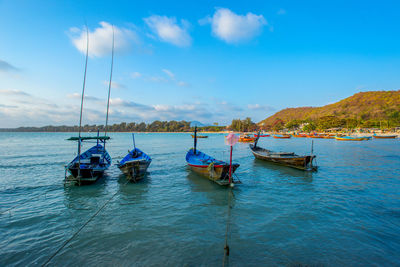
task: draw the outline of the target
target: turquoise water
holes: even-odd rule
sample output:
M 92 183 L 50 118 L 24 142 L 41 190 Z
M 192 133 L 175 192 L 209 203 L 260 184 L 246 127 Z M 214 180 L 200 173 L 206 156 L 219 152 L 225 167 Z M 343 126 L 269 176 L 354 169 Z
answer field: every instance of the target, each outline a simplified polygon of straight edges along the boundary
M 64 167 L 76 154 L 76 142 L 65 141 L 70 133 L 0 133 L 0 211 L 3 212 L 16 205 L 20 205 L 0 215 L 0 265 L 42 265 L 102 206 L 116 193 L 115 197 L 84 229 L 51 260 L 50 265 L 137 265 L 142 266 L 221 265 L 223 260 L 229 191 L 193 173 L 186 167 L 185 156 L 193 141 L 189 134 L 136 134 L 136 144 L 153 158 L 148 177 L 136 184 L 127 184 L 115 164 L 131 147 L 131 135 L 127 133 L 111 133 L 112 140 L 108 144 L 108 150 L 113 159 L 113 164 L 105 177 L 92 186 L 63 187 Z M 313 145 L 320 171 L 308 173 L 255 160 L 245 143 L 236 145 L 233 153 L 235 161 L 241 164 L 236 174 L 244 184 L 234 187 L 228 239 L 230 248 L 229 263 L 233 266 L 279 266 L 284 265 L 339 266 L 391 266 L 400 264 L 400 140 L 374 140 L 362 142 L 340 142 L 335 140 L 315 139 Z M 310 152 L 311 139 L 297 138 L 286 140 L 262 138 L 259 145 L 274 150 L 294 151 L 299 154 Z M 198 139 L 198 149 L 222 160 L 228 160 L 229 152 L 222 135 L 213 134 L 207 139 Z

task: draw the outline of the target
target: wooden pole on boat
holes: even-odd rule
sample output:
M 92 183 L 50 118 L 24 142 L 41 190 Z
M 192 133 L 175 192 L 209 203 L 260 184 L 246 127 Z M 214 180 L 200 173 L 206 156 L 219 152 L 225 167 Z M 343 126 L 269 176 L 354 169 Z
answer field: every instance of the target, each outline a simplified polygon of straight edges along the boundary
M 197 140 L 197 126 L 195 126 L 194 137 L 194 154 L 196 154 Z
M 80 167 L 81 145 L 81 131 L 83 107 L 84 96 L 86 79 L 87 68 L 88 58 L 89 40 L 89 36 L 88 27 L 86 23 L 87 42 L 86 54 L 85 67 L 84 76 L 82 93 L 81 100 L 80 119 L 79 125 L 79 129 L 78 148 L 78 177 L 80 177 Z
M 255 149 L 257 146 L 257 144 L 260 137 L 260 131 L 259 129 L 258 134 L 255 140 L 254 147 Z
M 113 66 L 114 48 L 114 29 L 112 25 L 113 36 L 112 43 L 112 50 L 111 67 L 110 76 L 108 92 L 107 110 L 106 115 L 105 133 L 105 136 L 107 136 L 108 121 L 109 111 L 110 95 L 112 83 Z M 105 151 L 105 147 L 106 143 L 104 139 L 104 141 L 104 149 Z
M 133 142 L 134 148 L 135 151 L 136 149 L 135 142 L 134 133 L 132 133 Z
M 232 177 L 232 156 L 233 146 L 230 146 L 230 162 L 229 177 L 229 182 L 231 185 Z
M 315 140 L 312 140 L 311 153 L 311 157 L 313 154 L 313 141 Z

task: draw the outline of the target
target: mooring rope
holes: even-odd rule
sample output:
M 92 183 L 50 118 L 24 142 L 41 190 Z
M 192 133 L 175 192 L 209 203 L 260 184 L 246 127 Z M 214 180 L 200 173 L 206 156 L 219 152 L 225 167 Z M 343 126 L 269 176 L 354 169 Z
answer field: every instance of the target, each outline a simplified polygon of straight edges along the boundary
M 0 215 L 2 215 L 18 207 L 19 207 L 28 202 L 43 195 L 45 195 L 50 192 L 59 189 L 58 187 L 51 189 L 43 193 L 30 198 L 26 200 L 21 203 L 19 203 L 11 207 L 4 211 L 2 211 L 1 210 Z
M 112 197 L 105 202 L 101 208 L 97 210 L 97 212 L 90 217 L 69 239 L 65 241 L 61 247 L 54 253 L 52 255 L 42 266 L 46 266 L 63 248 L 79 234 L 86 226 L 87 225 L 100 213 L 102 209 L 106 207 L 110 201 L 120 192 L 118 191 L 115 193 L 114 193 Z M 129 179 L 124 185 L 123 183 L 124 186 L 129 183 Z
M 228 194 L 228 211 L 226 227 L 225 238 L 224 254 L 222 266 L 224 267 L 225 265 L 229 266 L 229 259 L 230 249 L 228 243 L 228 235 L 230 231 L 230 218 L 231 212 L 230 214 L 231 206 L 231 195 L 233 195 L 232 187 L 231 189 L 230 187 Z

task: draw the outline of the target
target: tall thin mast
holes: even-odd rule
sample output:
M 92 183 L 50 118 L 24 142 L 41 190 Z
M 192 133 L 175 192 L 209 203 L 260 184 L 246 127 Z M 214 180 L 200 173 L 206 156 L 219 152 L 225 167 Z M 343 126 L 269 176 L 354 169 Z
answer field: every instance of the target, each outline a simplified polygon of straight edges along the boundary
M 84 78 L 83 83 L 83 87 L 81 99 L 80 119 L 79 126 L 79 131 L 78 150 L 78 162 L 79 166 L 78 171 L 78 177 L 80 174 L 80 164 L 81 146 L 81 129 L 82 121 L 83 105 L 85 88 L 86 78 L 87 68 L 88 58 L 89 40 L 89 36 L 88 27 L 86 24 L 87 40 L 86 58 L 85 65 Z
M 111 68 L 110 74 L 109 87 L 108 93 L 107 110 L 106 117 L 105 132 L 105 136 L 107 135 L 108 121 L 109 109 L 110 95 L 112 83 L 113 64 L 114 50 L 114 29 L 112 25 L 113 34 L 112 45 L 112 51 Z M 105 147 L 105 143 L 104 141 L 104 145 Z

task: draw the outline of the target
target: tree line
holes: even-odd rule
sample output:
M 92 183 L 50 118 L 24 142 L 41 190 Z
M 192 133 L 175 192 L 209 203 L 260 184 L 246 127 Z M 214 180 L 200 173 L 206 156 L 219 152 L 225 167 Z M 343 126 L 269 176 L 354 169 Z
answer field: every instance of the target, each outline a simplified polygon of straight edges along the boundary
M 190 132 L 194 130 L 194 127 L 191 127 L 190 122 L 182 120 L 183 121 L 161 121 L 157 120 L 151 123 L 139 122 L 141 123 L 132 122 L 128 123 L 124 122 L 117 124 L 109 125 L 107 131 L 110 132 Z M 50 126 L 36 127 L 24 127 L 14 128 L 0 129 L 1 132 L 68 132 L 79 132 L 79 126 Z M 95 132 L 98 130 L 103 133 L 106 127 L 103 125 L 91 125 L 87 124 L 82 127 L 82 132 Z M 227 128 L 224 126 L 207 126 L 203 127 L 199 127 L 199 131 L 215 131 L 215 132 L 224 130 Z

